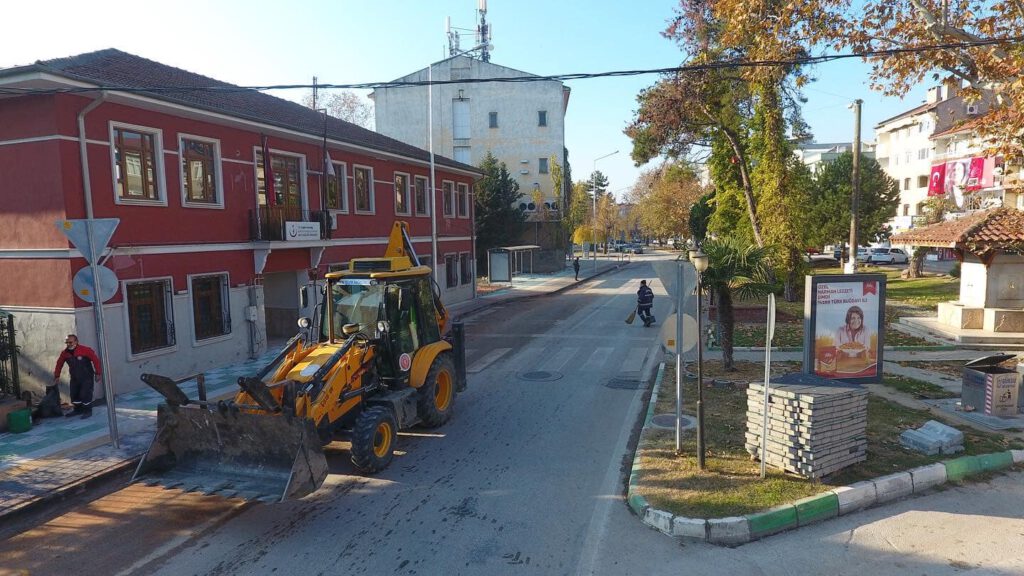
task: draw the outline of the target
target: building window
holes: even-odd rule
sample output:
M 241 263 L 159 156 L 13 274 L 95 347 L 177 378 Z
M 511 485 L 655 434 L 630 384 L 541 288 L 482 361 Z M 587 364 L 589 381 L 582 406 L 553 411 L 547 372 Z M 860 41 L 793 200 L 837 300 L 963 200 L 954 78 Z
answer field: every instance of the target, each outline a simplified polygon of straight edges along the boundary
M 230 305 L 229 300 L 228 279 L 226 275 L 195 276 L 191 278 L 191 288 L 193 308 L 193 315 L 196 341 L 231 334 Z
M 119 200 L 161 201 L 162 195 L 159 183 L 159 174 L 158 159 L 161 155 L 159 132 L 124 127 L 112 126 L 112 139 L 114 143 L 114 166 L 117 195 Z
M 126 285 L 126 293 L 131 353 L 136 354 L 175 345 L 175 340 L 171 302 L 171 284 L 169 280 L 134 282 Z
M 457 194 L 458 216 L 461 218 L 469 218 L 469 188 L 467 184 L 461 183 L 457 185 Z
M 203 140 L 192 137 L 181 137 L 179 150 L 181 158 L 182 179 L 185 203 L 193 203 L 209 205 L 216 205 L 221 204 L 218 191 L 219 175 L 219 154 L 218 147 L 215 141 Z
M 471 164 L 471 148 L 467 146 L 455 146 L 453 150 L 454 150 L 453 159 L 464 164 Z
M 910 150 L 907 150 L 905 153 L 905 161 L 908 165 L 911 161 L 911 154 L 912 154 Z
M 443 201 L 443 216 L 454 217 L 455 215 L 454 183 L 450 181 L 444 181 L 442 185 Z
M 489 112 L 489 128 L 493 129 L 498 128 L 498 112 Z
M 549 174 L 548 162 L 548 158 L 538 158 L 538 172 L 541 174 Z
M 908 190 L 910 189 L 910 185 L 911 179 L 909 178 L 905 178 L 904 181 L 904 190 Z
M 355 211 L 358 213 L 375 213 L 374 200 L 372 192 L 373 182 L 372 170 L 368 167 L 354 166 L 354 191 Z
M 472 267 L 469 253 L 461 253 L 459 257 L 461 285 L 469 284 L 472 280 Z
M 547 111 L 538 111 L 538 127 L 547 127 Z
M 458 286 L 459 279 L 458 276 L 458 258 L 456 254 L 445 255 L 446 284 L 446 288 L 453 288 Z
M 452 109 L 453 131 L 453 139 L 469 139 L 471 136 L 470 115 L 469 100 L 454 100 Z
M 918 188 L 923 188 L 928 186 L 929 182 L 929 176 L 925 175 L 924 176 L 920 176 L 919 175 L 917 184 Z
M 395 213 L 401 215 L 409 215 L 411 211 L 410 204 L 409 175 L 395 172 L 394 176 L 395 198 Z
M 414 179 L 414 203 L 416 215 L 421 216 L 429 215 L 428 190 L 428 182 L 427 178 L 417 176 Z
M 288 156 L 271 153 L 271 165 L 274 182 L 274 205 L 279 206 L 290 206 L 301 207 L 302 203 L 301 196 L 301 173 L 300 158 L 293 156 Z M 257 186 L 259 205 L 267 205 L 263 152 L 257 149 L 256 154 Z
M 910 205 L 908 204 L 904 204 L 903 207 L 903 216 L 907 216 L 909 215 L 909 211 Z
M 922 148 L 918 150 L 918 159 L 920 160 L 927 159 L 929 156 L 929 149 L 927 148 Z
M 344 212 L 348 212 L 347 195 L 347 166 L 343 163 L 331 163 L 334 174 L 326 174 L 327 191 L 326 204 L 327 208 L 331 210 L 338 210 Z

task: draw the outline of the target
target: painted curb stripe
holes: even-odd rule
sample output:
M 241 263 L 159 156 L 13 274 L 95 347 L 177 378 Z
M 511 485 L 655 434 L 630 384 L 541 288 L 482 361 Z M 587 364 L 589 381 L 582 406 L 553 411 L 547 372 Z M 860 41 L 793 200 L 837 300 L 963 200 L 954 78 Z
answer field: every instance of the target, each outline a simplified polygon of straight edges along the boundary
M 987 454 L 976 456 L 979 466 L 982 471 L 996 471 L 1006 469 L 1013 466 L 1012 454 L 1008 451 L 997 453 Z
M 839 509 L 838 498 L 832 491 L 796 501 L 793 505 L 796 511 L 798 526 L 805 526 L 809 524 L 837 517 Z
M 792 505 L 782 505 L 761 513 L 751 514 L 746 516 L 749 527 L 750 538 L 755 539 L 764 537 L 797 527 L 797 509 Z

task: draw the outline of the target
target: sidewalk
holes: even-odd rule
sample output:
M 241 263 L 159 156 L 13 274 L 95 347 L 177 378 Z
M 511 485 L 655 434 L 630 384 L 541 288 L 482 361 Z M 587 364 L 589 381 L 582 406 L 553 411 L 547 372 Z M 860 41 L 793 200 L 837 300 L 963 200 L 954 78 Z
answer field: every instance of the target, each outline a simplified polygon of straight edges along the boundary
M 156 429 L 156 409 L 163 397 L 147 388 L 117 395 L 115 404 L 120 448 L 114 449 L 109 439 L 107 406 L 95 406 L 92 418 L 51 418 L 35 421 L 31 430 L 22 434 L 0 433 L 0 522 L 47 502 L 58 499 L 73 490 L 80 490 L 110 475 L 135 467 L 142 454 L 147 450 Z M 451 317 L 456 318 L 493 305 L 511 300 L 558 292 L 578 284 L 574 279 L 572 267 L 568 265 L 564 270 L 553 274 L 525 274 L 515 276 L 511 284 L 472 300 L 448 306 Z M 205 377 L 208 399 L 234 395 L 238 377 L 255 373 L 275 357 L 280 350 L 272 349 L 256 359 L 207 371 Z M 597 261 L 596 268 L 589 260 L 580 270 L 580 282 L 619 268 L 629 262 L 602 258 Z M 190 398 L 197 397 L 195 380 L 180 385 Z

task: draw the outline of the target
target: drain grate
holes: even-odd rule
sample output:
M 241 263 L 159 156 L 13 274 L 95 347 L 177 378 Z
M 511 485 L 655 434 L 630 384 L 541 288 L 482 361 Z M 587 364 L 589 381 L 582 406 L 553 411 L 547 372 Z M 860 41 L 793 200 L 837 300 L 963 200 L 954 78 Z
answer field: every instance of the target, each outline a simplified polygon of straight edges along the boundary
M 518 373 L 518 378 L 522 380 L 547 382 L 545 381 L 553 381 L 563 378 L 562 374 L 558 372 L 540 371 L 531 371 L 527 372 Z
M 605 387 L 616 389 L 626 389 L 633 390 L 641 388 L 642 384 L 641 380 L 624 378 L 613 378 L 604 383 Z
M 656 428 L 675 430 L 676 419 L 674 414 L 660 414 L 652 417 L 651 421 L 651 425 Z M 696 424 L 695 419 L 692 417 L 683 415 L 681 418 L 681 429 L 686 430 L 695 428 Z

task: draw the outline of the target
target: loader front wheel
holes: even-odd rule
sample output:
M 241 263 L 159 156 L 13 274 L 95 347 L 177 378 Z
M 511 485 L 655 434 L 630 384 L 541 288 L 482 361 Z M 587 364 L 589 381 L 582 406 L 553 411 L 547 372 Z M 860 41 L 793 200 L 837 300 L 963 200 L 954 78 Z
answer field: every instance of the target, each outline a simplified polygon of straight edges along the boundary
M 376 406 L 365 410 L 358 416 L 351 438 L 351 460 L 354 466 L 364 473 L 374 473 L 387 467 L 393 458 L 395 442 L 397 437 L 398 427 L 394 416 L 389 408 L 382 406 Z
M 451 418 L 455 394 L 455 370 L 452 358 L 447 354 L 439 354 L 435 359 L 422 386 L 418 389 L 417 408 L 422 424 L 427 427 L 437 427 L 443 425 Z

